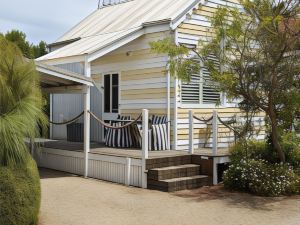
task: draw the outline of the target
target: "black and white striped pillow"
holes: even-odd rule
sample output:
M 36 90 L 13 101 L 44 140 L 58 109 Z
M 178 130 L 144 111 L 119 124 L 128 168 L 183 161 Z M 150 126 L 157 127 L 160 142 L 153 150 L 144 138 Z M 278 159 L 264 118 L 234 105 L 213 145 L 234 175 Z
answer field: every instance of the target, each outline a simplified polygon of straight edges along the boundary
M 122 147 L 127 148 L 132 147 L 133 144 L 132 139 L 131 132 L 129 127 L 124 127 L 126 128 L 118 129 L 117 132 L 117 147 Z M 118 119 L 121 120 L 131 120 L 131 116 L 119 116 Z M 126 124 L 128 122 L 120 122 L 119 121 L 118 126 L 122 126 Z
M 115 129 L 107 128 L 106 131 L 106 135 L 105 142 L 106 146 L 113 147 L 122 147 L 127 148 L 132 147 L 133 144 L 131 134 L 129 126 L 121 129 Z M 122 126 L 126 124 L 126 122 L 111 122 L 110 125 L 113 126 Z M 131 120 L 131 117 L 129 116 L 123 116 L 119 115 L 117 119 L 120 120 Z
M 141 124 L 137 124 L 138 134 L 137 138 L 139 145 L 138 147 L 142 147 L 142 126 Z M 150 128 L 148 131 L 148 150 L 151 151 L 152 149 L 152 131 Z
M 105 143 L 106 146 L 111 147 L 115 147 L 115 137 L 114 139 L 116 131 L 115 129 L 107 128 L 106 127 Z M 114 122 L 110 122 L 111 127 L 112 126 L 116 126 L 118 124 Z
M 153 125 L 162 124 L 166 124 L 167 122 L 167 117 L 165 116 L 159 116 L 153 115 L 151 120 L 152 124 Z
M 169 150 L 169 144 L 168 131 L 168 127 L 166 123 L 164 124 L 160 124 L 152 125 L 152 129 L 153 145 L 153 150 L 157 151 L 164 150 Z

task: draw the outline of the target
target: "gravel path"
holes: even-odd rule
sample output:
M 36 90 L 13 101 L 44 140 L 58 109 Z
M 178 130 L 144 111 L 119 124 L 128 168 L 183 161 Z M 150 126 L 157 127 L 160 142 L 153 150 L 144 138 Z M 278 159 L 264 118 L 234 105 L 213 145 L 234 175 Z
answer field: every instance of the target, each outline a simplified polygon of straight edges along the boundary
M 91 179 L 86 180 L 82 178 L 59 172 L 41 169 L 42 201 L 40 220 L 40 225 L 136 225 L 156 225 L 160 224 L 165 225 L 233 225 L 300 225 L 300 196 L 294 197 L 270 198 L 255 197 L 245 194 L 226 192 L 222 187 L 204 188 L 191 191 L 184 191 L 171 194 L 123 186 Z

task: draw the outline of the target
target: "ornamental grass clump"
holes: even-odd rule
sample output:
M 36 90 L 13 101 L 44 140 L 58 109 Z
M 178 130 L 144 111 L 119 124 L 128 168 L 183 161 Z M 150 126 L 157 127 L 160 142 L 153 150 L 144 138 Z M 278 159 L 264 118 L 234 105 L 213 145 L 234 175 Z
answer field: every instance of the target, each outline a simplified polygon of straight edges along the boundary
M 41 130 L 46 130 L 47 124 L 47 119 L 43 111 L 44 102 L 40 87 L 39 75 L 36 70 L 34 62 L 24 58 L 19 48 L 14 44 L 8 41 L 0 35 L 0 144 L 0 225 L 34 225 L 38 224 L 38 216 L 40 205 L 40 181 L 37 166 L 29 153 L 25 140 L 39 136 Z

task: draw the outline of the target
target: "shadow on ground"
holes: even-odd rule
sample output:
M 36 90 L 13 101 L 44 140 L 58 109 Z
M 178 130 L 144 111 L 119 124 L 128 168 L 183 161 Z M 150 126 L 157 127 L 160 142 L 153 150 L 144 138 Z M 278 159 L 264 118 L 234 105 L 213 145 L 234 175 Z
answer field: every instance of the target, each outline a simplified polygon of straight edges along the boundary
M 294 196 L 272 197 L 265 197 L 255 196 L 250 194 L 238 192 L 229 191 L 225 189 L 223 185 L 220 185 L 212 187 L 203 187 L 198 189 L 182 191 L 173 193 L 172 195 L 188 199 L 192 201 L 202 202 L 206 201 L 215 200 L 222 200 L 227 204 L 231 206 L 241 207 L 245 207 L 251 209 L 270 211 L 272 210 L 272 206 L 279 204 L 283 207 L 285 200 L 293 199 L 296 200 L 300 200 L 300 196 Z
M 72 177 L 77 177 L 77 175 L 75 175 L 63 172 L 52 170 L 47 169 L 43 168 L 39 168 L 40 179 L 46 179 L 55 178 Z

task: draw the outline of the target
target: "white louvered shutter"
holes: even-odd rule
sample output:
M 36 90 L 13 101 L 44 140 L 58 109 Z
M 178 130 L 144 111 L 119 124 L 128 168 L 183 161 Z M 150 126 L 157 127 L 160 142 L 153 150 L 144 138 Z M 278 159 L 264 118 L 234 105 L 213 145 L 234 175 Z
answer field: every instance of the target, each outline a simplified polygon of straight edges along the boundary
M 203 94 L 202 92 L 203 99 L 203 103 L 208 104 L 216 103 L 220 101 L 220 93 L 217 89 L 218 84 L 212 81 L 210 75 L 210 73 L 207 68 L 203 68 L 202 71 L 202 75 L 204 80 L 203 85 Z M 216 67 L 219 67 L 220 64 L 214 56 L 212 56 L 208 59 L 212 61 L 213 61 Z
M 220 101 L 220 92 L 218 92 L 216 88 L 217 84 L 214 82 L 212 82 L 209 71 L 204 67 L 202 67 L 199 72 L 198 74 L 193 74 L 191 75 L 191 79 L 189 83 L 183 83 L 182 86 L 182 90 L 181 95 L 182 103 L 187 104 L 214 104 Z M 209 59 L 214 61 L 216 66 L 220 66 L 214 56 Z
M 198 74 L 193 74 L 191 75 L 191 79 L 189 83 L 182 84 L 182 92 L 181 94 L 183 103 L 195 104 L 199 104 L 200 100 L 200 96 L 199 87 L 201 76 L 200 78 L 200 73 Z

